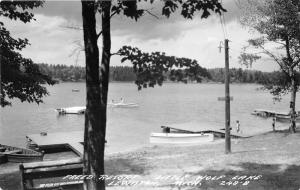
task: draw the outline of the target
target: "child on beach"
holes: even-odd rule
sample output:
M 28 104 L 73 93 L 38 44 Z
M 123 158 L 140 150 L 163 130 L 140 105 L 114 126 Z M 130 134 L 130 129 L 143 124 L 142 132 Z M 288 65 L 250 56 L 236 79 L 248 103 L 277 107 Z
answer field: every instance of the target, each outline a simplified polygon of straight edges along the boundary
M 277 118 L 273 117 L 272 124 L 273 131 L 275 131 L 276 119 Z
M 239 133 L 240 133 L 240 123 L 238 119 L 236 122 L 236 132 Z

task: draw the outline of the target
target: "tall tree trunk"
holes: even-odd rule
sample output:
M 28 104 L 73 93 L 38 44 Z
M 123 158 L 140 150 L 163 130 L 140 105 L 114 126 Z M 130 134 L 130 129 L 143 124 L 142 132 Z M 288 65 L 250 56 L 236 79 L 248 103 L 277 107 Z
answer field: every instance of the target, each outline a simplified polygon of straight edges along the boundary
M 109 69 L 110 65 L 111 49 L 111 31 L 110 27 L 111 9 L 111 1 L 103 1 L 101 5 L 102 9 L 102 43 L 103 41 L 102 54 L 101 66 L 100 75 L 101 95 L 101 103 L 105 105 L 106 107 L 107 103 L 108 88 L 109 78 Z M 105 115 L 106 117 L 106 113 L 105 111 Z
M 101 92 L 99 76 L 99 52 L 97 42 L 96 24 L 95 11 L 95 1 L 90 1 L 82 0 L 82 14 L 83 22 L 84 44 L 85 48 L 86 70 L 86 94 L 87 92 L 86 101 L 85 123 L 84 138 L 84 153 L 83 162 L 84 166 L 83 173 L 85 175 L 93 175 L 95 179 L 99 179 L 100 175 L 104 175 L 104 158 L 105 138 L 106 116 L 106 105 L 101 100 Z M 105 190 L 105 181 L 101 180 L 86 180 L 84 183 L 84 189 L 93 190 Z
M 291 78 L 291 94 L 290 107 L 291 121 L 290 126 L 290 130 L 293 134 L 294 133 L 296 132 L 295 127 L 296 129 L 296 113 L 295 108 L 296 98 L 297 86 L 295 78 L 295 77 L 294 73 Z

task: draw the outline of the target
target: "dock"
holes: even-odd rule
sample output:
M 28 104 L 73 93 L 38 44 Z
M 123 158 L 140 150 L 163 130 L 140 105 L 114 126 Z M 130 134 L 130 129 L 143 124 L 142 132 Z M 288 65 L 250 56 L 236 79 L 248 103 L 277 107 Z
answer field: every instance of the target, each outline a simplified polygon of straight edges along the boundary
M 225 131 L 223 126 L 223 130 L 221 126 L 218 126 L 220 127 L 211 124 L 205 123 L 191 122 L 187 122 L 189 123 L 185 123 L 166 125 L 162 126 L 162 128 L 167 127 L 172 130 L 174 131 L 188 133 L 210 133 L 215 135 L 213 136 L 221 137 L 225 137 Z M 235 132 L 235 130 L 231 130 L 230 132 L 230 136 L 233 138 L 246 138 L 251 137 L 251 135 L 240 133 Z
M 26 137 L 28 141 L 32 144 L 36 144 L 38 148 L 42 150 L 55 149 L 66 148 L 70 148 L 75 153 L 82 158 L 84 150 L 83 146 L 84 138 L 84 132 L 82 131 L 72 131 L 70 132 L 49 133 L 44 133 L 27 135 Z

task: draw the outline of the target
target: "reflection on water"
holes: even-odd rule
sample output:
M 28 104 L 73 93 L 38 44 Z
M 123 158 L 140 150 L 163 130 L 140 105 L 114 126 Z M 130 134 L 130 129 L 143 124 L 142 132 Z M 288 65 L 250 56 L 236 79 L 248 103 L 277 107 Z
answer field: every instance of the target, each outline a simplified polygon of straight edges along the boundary
M 208 123 L 217 129 L 224 128 L 225 108 L 225 101 L 218 101 L 218 97 L 223 97 L 225 92 L 223 84 L 165 84 L 161 87 L 150 88 L 138 91 L 136 86 L 132 83 L 110 83 L 108 101 L 115 100 L 119 100 L 123 97 L 126 102 L 132 102 L 140 105 L 136 108 L 108 108 L 107 137 L 108 143 L 106 147 L 108 152 L 112 152 L 131 149 L 142 146 L 148 146 L 149 136 L 150 132 L 156 132 L 160 131 L 160 126 L 175 123 L 180 123 L 192 121 L 196 121 L 204 125 Z M 44 99 L 45 103 L 40 105 L 24 103 L 15 100 L 12 107 L 6 107 L 1 109 L 0 143 L 25 147 L 25 135 L 43 132 L 63 132 L 83 130 L 84 126 L 84 115 L 58 115 L 54 108 L 77 106 L 85 106 L 85 83 L 63 83 L 48 88 L 50 95 Z M 241 128 L 244 133 L 251 134 L 255 134 L 272 130 L 271 120 L 257 117 L 249 114 L 256 108 L 262 108 L 274 110 L 288 110 L 289 102 L 289 96 L 284 97 L 281 102 L 274 104 L 271 96 L 267 92 L 255 90 L 260 86 L 256 85 L 231 85 L 231 94 L 234 98 L 231 102 L 231 124 L 235 127 L 235 121 L 239 120 L 241 124 Z M 78 89 L 78 92 L 72 92 L 72 89 Z M 299 98 L 296 104 L 299 108 Z

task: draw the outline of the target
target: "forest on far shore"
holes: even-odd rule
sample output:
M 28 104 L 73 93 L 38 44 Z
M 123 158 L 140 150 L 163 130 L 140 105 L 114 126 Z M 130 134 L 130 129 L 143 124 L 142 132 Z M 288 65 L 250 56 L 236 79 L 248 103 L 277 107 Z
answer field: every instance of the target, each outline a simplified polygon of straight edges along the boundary
M 40 69 L 42 73 L 47 75 L 58 81 L 69 82 L 81 82 L 85 81 L 85 67 L 78 66 L 56 65 L 43 64 L 39 64 Z M 240 68 L 231 68 L 230 71 L 230 78 L 231 82 L 238 83 L 255 83 L 262 84 L 270 80 L 275 76 L 280 75 L 280 72 L 265 72 L 254 70 L 244 70 Z M 110 81 L 118 81 L 122 82 L 135 81 L 136 79 L 136 75 L 134 72 L 132 67 L 124 66 L 111 66 L 110 69 Z M 213 82 L 224 83 L 224 68 L 216 68 L 210 69 L 202 68 L 200 71 L 200 75 L 203 76 L 203 82 Z M 169 80 L 167 72 L 166 74 L 167 80 Z

